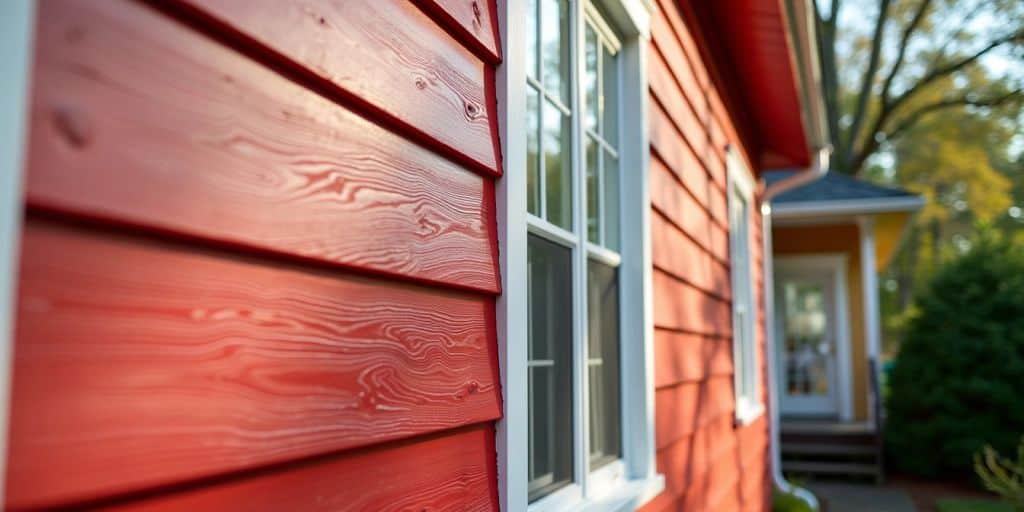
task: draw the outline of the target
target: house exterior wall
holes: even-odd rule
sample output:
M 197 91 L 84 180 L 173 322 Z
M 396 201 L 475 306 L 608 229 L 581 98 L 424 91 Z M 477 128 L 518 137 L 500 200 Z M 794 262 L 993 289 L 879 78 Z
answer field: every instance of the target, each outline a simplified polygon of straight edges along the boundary
M 752 170 L 734 125 L 699 53 L 696 36 L 689 30 L 682 7 L 670 0 L 660 0 L 652 16 L 652 36 L 648 56 L 651 161 L 650 174 L 655 337 L 656 431 L 657 467 L 666 478 L 666 490 L 642 509 L 647 512 L 674 510 L 698 511 L 767 510 L 771 492 L 768 422 L 766 414 L 744 426 L 736 426 L 732 354 L 731 296 L 725 148 L 736 145 Z M 751 226 L 757 320 L 756 341 L 759 351 L 762 403 L 767 402 L 762 260 L 759 208 L 754 204 Z
M 772 241 L 775 257 L 824 253 L 841 253 L 847 256 L 846 280 L 847 302 L 849 312 L 851 372 L 852 378 L 852 392 L 854 419 L 858 421 L 866 421 L 868 417 L 868 400 L 867 363 L 864 313 L 863 282 L 861 274 L 859 228 L 854 224 L 841 225 L 785 227 L 774 227 Z
M 498 287 L 494 182 L 499 175 L 493 71 L 498 62 L 491 2 L 471 11 L 455 1 L 263 2 L 259 10 L 242 0 L 163 3 L 40 1 L 37 22 L 22 248 L 18 293 L 6 505 L 13 509 L 95 506 L 124 510 L 494 510 L 497 481 L 493 422 L 501 412 L 494 310 Z

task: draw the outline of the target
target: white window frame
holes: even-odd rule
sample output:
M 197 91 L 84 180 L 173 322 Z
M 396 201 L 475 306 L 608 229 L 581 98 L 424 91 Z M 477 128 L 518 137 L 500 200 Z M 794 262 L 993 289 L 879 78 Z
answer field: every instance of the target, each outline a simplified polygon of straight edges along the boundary
M 755 202 L 755 184 L 753 176 L 735 147 L 730 146 L 727 151 L 728 182 L 727 199 L 729 215 L 730 265 L 732 292 L 732 312 L 735 412 L 735 419 L 738 426 L 751 423 L 764 413 L 765 407 L 761 398 L 760 355 L 756 338 L 757 306 L 755 285 L 753 277 L 754 264 L 752 255 Z M 733 213 L 739 199 L 745 203 L 747 215 L 743 218 L 744 228 L 733 225 Z M 745 233 L 747 240 L 741 240 L 741 233 Z M 740 363 L 748 360 L 749 365 Z
M 530 504 L 528 498 L 527 284 L 527 233 L 559 234 L 558 228 L 539 230 L 530 227 L 542 221 L 527 215 L 526 136 L 526 24 L 527 10 L 524 0 L 498 1 L 498 10 L 504 60 L 497 73 L 499 124 L 502 146 L 504 176 L 497 181 L 496 190 L 502 293 L 497 302 L 498 337 L 504 411 L 496 430 L 500 509 L 519 512 L 634 510 L 664 490 L 664 477 L 655 471 L 652 278 L 650 246 L 648 171 L 649 156 L 646 59 L 651 11 L 650 3 L 643 0 L 570 0 L 572 63 L 576 76 L 582 76 L 583 30 L 587 3 L 600 3 L 609 22 L 617 27 L 621 45 L 619 141 L 621 262 L 619 266 L 622 459 L 588 474 L 588 403 L 583 384 L 585 355 L 574 349 L 575 384 L 584 392 L 575 394 L 574 483 Z M 571 150 L 579 155 L 583 131 L 582 101 L 574 83 L 570 99 L 575 114 Z M 585 200 L 585 184 L 575 178 L 583 173 L 574 173 L 574 212 L 582 211 L 577 202 Z M 565 233 L 586 240 L 586 219 L 574 214 L 577 234 Z M 586 340 L 586 327 L 577 313 L 573 331 Z M 576 286 L 585 285 L 586 275 L 574 269 Z M 586 308 L 586 302 L 573 308 Z

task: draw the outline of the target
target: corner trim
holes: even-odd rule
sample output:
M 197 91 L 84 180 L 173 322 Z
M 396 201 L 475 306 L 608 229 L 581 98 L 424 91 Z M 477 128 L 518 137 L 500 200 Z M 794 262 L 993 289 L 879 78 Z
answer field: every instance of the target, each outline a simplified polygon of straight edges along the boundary
M 0 82 L 0 435 L 0 471 L 6 470 L 8 429 L 14 336 L 14 322 L 20 241 L 24 206 L 22 183 L 28 128 L 29 95 L 35 12 L 35 0 L 7 0 L 0 3 L 0 76 L 5 77 Z M 4 495 L 4 482 L 0 482 L 0 501 Z

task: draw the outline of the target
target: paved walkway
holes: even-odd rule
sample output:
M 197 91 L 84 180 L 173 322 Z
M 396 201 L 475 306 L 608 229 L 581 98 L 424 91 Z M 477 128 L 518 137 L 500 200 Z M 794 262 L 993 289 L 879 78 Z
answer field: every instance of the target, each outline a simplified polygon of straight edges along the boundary
M 916 512 L 916 509 L 908 494 L 898 489 L 868 485 L 832 483 L 813 483 L 805 485 L 823 502 L 825 512 Z

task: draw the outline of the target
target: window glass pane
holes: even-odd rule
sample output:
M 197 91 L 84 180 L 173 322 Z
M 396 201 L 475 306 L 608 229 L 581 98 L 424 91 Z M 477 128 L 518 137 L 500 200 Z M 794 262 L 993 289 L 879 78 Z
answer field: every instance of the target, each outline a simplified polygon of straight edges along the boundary
M 525 29 L 527 40 L 525 57 L 527 74 L 532 77 L 537 77 L 538 48 L 538 35 L 537 31 L 538 27 L 537 19 L 538 11 L 536 0 L 526 0 L 525 12 L 526 16 L 526 25 Z
M 587 199 L 587 222 L 588 240 L 594 243 L 600 243 L 599 236 L 599 219 L 600 207 L 599 198 L 598 175 L 599 170 L 598 151 L 599 147 L 597 143 L 592 140 L 590 136 L 585 136 L 586 148 L 586 177 Z
M 584 85 L 585 119 L 585 128 L 598 132 L 599 98 L 598 82 L 599 78 L 598 65 L 599 48 L 600 44 L 596 34 L 590 23 L 585 23 L 585 72 L 583 80 Z
M 543 124 L 543 140 L 545 187 L 545 204 L 547 220 L 556 225 L 568 230 L 572 230 L 572 186 L 571 146 L 570 141 L 571 131 L 570 117 L 565 115 L 548 101 L 544 101 L 542 110 Z
M 532 86 L 527 86 L 527 177 L 527 204 L 528 212 L 540 216 L 540 172 L 539 149 L 539 135 L 540 127 L 538 111 L 539 107 L 539 93 Z
M 601 101 L 602 135 L 612 146 L 618 148 L 618 60 L 617 56 L 610 53 L 607 48 L 602 45 L 602 58 L 603 92 Z
M 620 172 L 618 159 L 605 150 L 603 157 L 604 187 L 604 210 L 603 214 L 604 230 L 603 246 L 618 251 L 620 246 L 620 214 L 619 210 L 620 184 Z
M 569 72 L 570 64 L 569 53 L 570 49 L 569 36 L 569 9 L 568 0 L 540 0 L 542 4 L 541 22 L 542 66 L 543 83 L 548 91 L 560 99 L 563 105 L 569 105 Z
M 619 342 L 619 291 L 617 269 L 593 260 L 588 260 L 588 349 L 589 353 L 588 372 L 590 399 L 590 457 L 592 470 L 621 457 L 621 440 Z
M 529 452 L 528 456 L 529 498 L 531 502 L 570 483 L 573 478 L 573 415 L 572 347 L 573 339 L 572 253 L 570 249 L 529 234 L 528 241 L 528 271 L 527 282 L 529 302 L 528 321 Z

